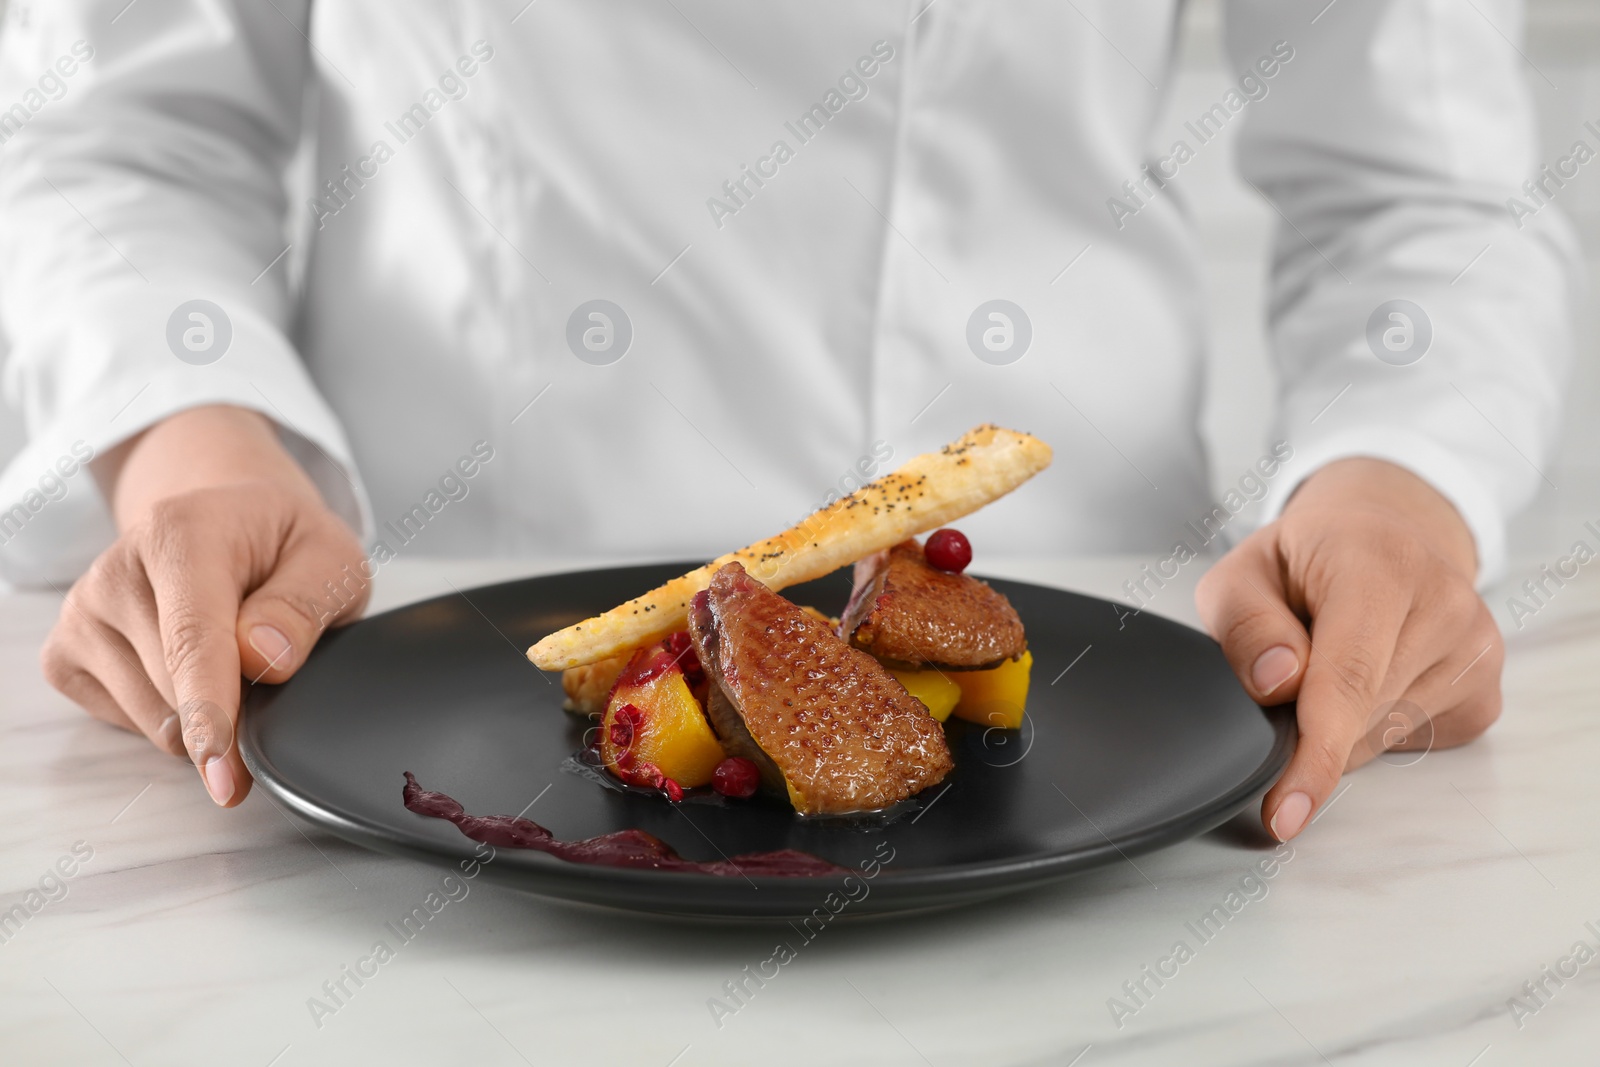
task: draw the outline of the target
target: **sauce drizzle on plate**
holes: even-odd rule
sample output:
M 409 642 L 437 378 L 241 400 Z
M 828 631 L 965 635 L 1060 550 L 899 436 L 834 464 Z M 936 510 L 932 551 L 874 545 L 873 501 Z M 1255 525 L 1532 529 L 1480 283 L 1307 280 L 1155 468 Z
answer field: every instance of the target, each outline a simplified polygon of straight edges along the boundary
M 468 838 L 498 847 L 534 849 L 573 863 L 743 877 L 815 877 L 850 873 L 848 869 L 803 851 L 790 849 L 744 854 L 721 860 L 704 862 L 683 859 L 670 845 L 643 830 L 629 829 L 575 841 L 557 840 L 549 830 L 528 819 L 504 815 L 477 816 L 467 813 L 459 802 L 445 794 L 423 789 L 410 771 L 406 771 L 403 798 L 406 808 L 416 814 L 450 821 Z

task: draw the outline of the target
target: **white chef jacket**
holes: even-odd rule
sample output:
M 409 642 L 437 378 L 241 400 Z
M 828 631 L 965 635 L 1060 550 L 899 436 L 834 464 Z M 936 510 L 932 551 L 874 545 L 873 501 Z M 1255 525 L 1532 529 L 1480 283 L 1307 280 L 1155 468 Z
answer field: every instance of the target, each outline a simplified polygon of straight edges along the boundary
M 552 0 L 11 0 L 1 72 L 0 150 L 0 316 L 12 348 L 4 388 L 26 416 L 30 444 L 0 478 L 0 506 L 40 504 L 0 547 L 5 574 L 20 582 L 72 576 L 113 536 L 89 475 L 65 476 L 61 500 L 31 492 L 63 457 L 106 448 L 185 407 L 233 403 L 268 415 L 337 510 L 392 553 L 704 558 L 788 526 L 866 470 L 883 471 L 984 421 L 1035 432 L 1056 447 L 1056 463 L 1026 488 L 962 524 L 982 552 L 1166 552 L 1215 513 L 1198 426 L 1206 311 L 1181 169 L 1226 124 L 1239 123 L 1238 165 L 1280 216 L 1272 258 L 1268 333 L 1279 376 L 1276 433 L 1294 456 L 1268 480 L 1270 515 L 1306 474 L 1338 456 L 1381 456 L 1416 471 L 1452 500 L 1471 526 L 1487 571 L 1499 566 L 1506 516 L 1535 492 L 1557 428 L 1576 254 L 1558 211 L 1523 186 L 1538 166 L 1514 0 L 1230 0 L 1225 35 L 1237 89 L 1204 114 L 1158 125 L 1180 12 L 1178 0 L 853 0 L 833 4 Z M 1424 357 L 1401 367 L 1376 357 L 1368 318 L 1394 298 L 1423 308 L 1433 336 Z M 174 338 L 230 334 L 220 359 L 186 362 Z M 176 314 L 196 299 L 222 311 L 226 327 Z M 1023 310 L 996 318 L 974 312 L 995 299 Z

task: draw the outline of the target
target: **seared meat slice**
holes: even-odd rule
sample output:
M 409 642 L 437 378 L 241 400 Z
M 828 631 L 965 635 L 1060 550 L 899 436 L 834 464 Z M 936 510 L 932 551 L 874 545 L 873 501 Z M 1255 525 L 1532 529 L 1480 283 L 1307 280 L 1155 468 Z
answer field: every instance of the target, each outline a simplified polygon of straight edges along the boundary
M 974 577 L 940 571 L 926 562 L 921 544 L 909 539 L 884 552 L 863 559 L 855 565 L 853 593 L 841 620 L 840 633 L 850 644 L 902 669 L 918 669 L 929 666 L 955 670 L 988 669 L 1021 655 L 1026 646 L 1023 624 L 1005 596 Z
M 873 658 L 844 644 L 823 622 L 750 577 L 736 561 L 716 571 L 707 590 L 695 594 L 689 610 L 690 636 L 713 688 L 708 713 L 728 752 L 755 757 L 765 782 L 785 789 L 795 809 L 806 814 L 854 812 L 888 807 L 941 780 L 953 765 L 941 725 Z

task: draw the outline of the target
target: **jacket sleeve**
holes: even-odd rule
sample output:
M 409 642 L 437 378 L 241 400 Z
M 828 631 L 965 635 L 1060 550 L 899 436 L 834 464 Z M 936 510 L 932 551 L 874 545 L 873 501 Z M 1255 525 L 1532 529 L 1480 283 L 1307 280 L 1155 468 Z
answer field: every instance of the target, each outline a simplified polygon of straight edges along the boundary
M 1519 0 L 1337 0 L 1325 7 L 1260 0 L 1227 0 L 1225 34 L 1236 77 L 1254 72 L 1268 95 L 1248 105 L 1238 146 L 1239 171 L 1277 212 L 1268 313 L 1269 342 L 1279 375 L 1278 437 L 1291 443 L 1295 456 L 1268 496 L 1267 515 L 1276 516 L 1300 481 L 1323 464 L 1352 455 L 1385 459 L 1414 471 L 1451 500 L 1476 536 L 1482 583 L 1493 579 L 1504 566 L 1506 520 L 1548 482 L 1571 346 L 1570 306 L 1576 297 L 1581 262 L 1554 183 L 1536 198 L 1523 183 L 1538 178 L 1537 127 L 1525 76 L 1538 77 L 1521 55 L 1522 8 Z M 1271 79 L 1261 79 L 1256 63 L 1276 49 L 1293 53 Z
M 51 0 L 17 8 L 0 41 L 0 105 L 18 102 L 0 115 L 0 321 L 12 346 L 3 381 L 7 399 L 24 414 L 29 444 L 0 477 L 0 572 L 15 583 L 70 580 L 113 535 L 106 508 L 80 461 L 187 407 L 222 402 L 260 411 L 271 419 L 336 510 L 365 533 L 366 506 L 343 433 L 291 344 L 285 173 L 300 141 L 304 100 L 312 73 L 306 0 Z

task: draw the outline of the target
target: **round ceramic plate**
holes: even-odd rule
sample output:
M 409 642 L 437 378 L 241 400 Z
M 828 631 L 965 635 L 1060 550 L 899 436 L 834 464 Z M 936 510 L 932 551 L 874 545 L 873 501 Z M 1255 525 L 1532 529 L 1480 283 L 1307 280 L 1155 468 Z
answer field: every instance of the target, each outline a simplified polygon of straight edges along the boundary
M 475 589 L 398 609 L 329 633 L 291 682 L 253 687 L 240 734 L 244 759 L 260 785 L 309 821 L 357 844 L 452 866 L 482 850 L 448 822 L 412 814 L 402 805 L 403 772 L 412 771 L 424 788 L 450 794 L 476 815 L 524 813 L 566 840 L 637 827 L 661 838 L 688 859 L 708 861 L 774 849 L 801 849 L 856 872 L 850 877 L 749 878 L 577 864 L 534 851 L 499 849 L 480 875 L 544 897 L 651 912 L 730 918 L 862 915 L 950 906 L 1020 890 L 1158 848 L 1213 828 L 1261 793 L 1285 767 L 1295 738 L 1292 711 L 1265 712 L 1245 696 L 1215 643 L 1201 633 L 1153 615 L 1133 616 L 1104 600 L 1014 581 L 993 580 L 1023 619 L 1035 659 L 1026 723 L 1014 732 L 952 721 L 946 728 L 956 767 L 946 780 L 884 815 L 802 819 L 780 804 L 691 795 L 684 803 L 608 786 L 578 760 L 590 721 L 563 711 L 560 676 L 536 670 L 522 654 L 537 638 L 642 593 L 693 566 L 670 564 L 565 573 Z M 848 571 L 785 592 L 794 601 L 837 614 L 849 593 Z

